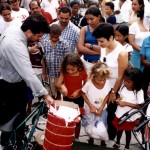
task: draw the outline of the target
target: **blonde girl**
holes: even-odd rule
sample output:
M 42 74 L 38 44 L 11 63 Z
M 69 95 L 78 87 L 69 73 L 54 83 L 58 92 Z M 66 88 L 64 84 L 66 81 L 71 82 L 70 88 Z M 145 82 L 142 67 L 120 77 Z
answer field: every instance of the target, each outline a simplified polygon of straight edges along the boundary
M 97 116 L 101 116 L 103 121 L 105 125 L 106 127 L 107 125 L 107 112 L 106 110 L 107 106 L 106 104 L 108 100 L 108 94 L 111 89 L 110 84 L 109 86 L 109 81 L 106 79 L 109 79 L 110 75 L 110 71 L 106 64 L 99 62 L 92 67 L 90 75 L 90 80 L 86 83 L 82 89 L 82 95 L 86 103 L 85 104 L 85 110 L 87 114 L 93 113 L 97 115 Z M 91 137 L 89 140 L 89 144 L 93 144 L 94 141 Z M 104 147 L 105 143 L 106 142 L 102 141 L 101 143 Z

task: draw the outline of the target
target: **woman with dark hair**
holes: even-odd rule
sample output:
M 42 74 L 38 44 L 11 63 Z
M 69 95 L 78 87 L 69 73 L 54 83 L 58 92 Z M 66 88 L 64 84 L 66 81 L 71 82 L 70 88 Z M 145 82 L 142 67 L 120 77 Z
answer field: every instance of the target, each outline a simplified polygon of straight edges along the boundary
M 88 24 L 88 23 L 85 16 L 82 18 L 81 18 L 78 26 L 81 27 L 89 25 Z M 95 2 L 91 2 L 88 4 L 88 8 L 95 7 L 93 8 L 98 8 L 99 10 L 99 4 Z M 102 17 L 102 13 L 99 21 L 100 22 L 105 22 L 105 20 L 103 16 Z
M 133 51 L 131 55 L 130 62 L 133 66 L 142 70 L 143 70 L 143 66 L 141 65 L 141 61 L 140 50 L 142 45 L 143 39 L 149 36 L 150 34 L 149 30 L 145 28 L 144 23 L 143 25 L 144 13 L 144 7 L 142 8 L 138 11 L 137 16 L 141 19 L 138 21 L 133 23 L 129 28 L 129 42 L 132 47 L 133 47 Z
M 126 25 L 118 25 L 115 29 L 115 37 L 116 41 L 118 41 L 121 45 L 122 43 L 122 45 L 128 53 L 128 60 L 130 60 L 131 53 L 133 50 L 132 46 L 129 44 L 128 36 L 129 32 L 129 27 Z
M 108 23 L 101 23 L 93 32 L 93 36 L 95 36 L 98 41 L 100 46 L 101 46 L 100 55 L 101 55 L 100 60 L 102 62 L 106 63 L 109 68 L 110 68 L 111 72 L 111 76 L 109 80 L 110 85 L 112 89 L 110 93 L 109 100 L 110 101 L 108 107 L 108 116 L 107 120 L 108 124 L 108 132 L 110 140 L 112 140 L 114 139 L 116 135 L 116 131 L 113 125 L 112 126 L 112 121 L 114 118 L 115 114 L 116 106 L 113 102 L 116 98 L 117 93 L 120 87 L 122 82 L 125 69 L 128 67 L 128 55 L 127 51 L 125 51 L 123 46 L 118 42 L 115 40 L 114 35 L 114 29 L 112 25 Z
M 6 4 L 1 4 L 0 7 L 0 14 L 2 17 L 2 19 L 0 19 L 0 36 L 2 33 L 8 26 L 13 25 L 18 25 L 16 26 L 20 27 L 22 23 L 21 20 L 14 17 L 12 17 L 11 13 L 12 15 L 12 10 L 10 6 L 8 5 L 10 4 L 4 3 Z
M 99 61 L 100 53 L 100 46 L 98 45 L 98 41 L 96 39 L 92 34 L 95 28 L 100 24 L 99 19 L 100 21 L 101 15 L 100 10 L 97 8 L 92 7 L 88 9 L 85 14 L 86 19 L 89 25 L 85 26 L 81 28 L 80 33 L 78 45 L 78 49 L 79 53 L 83 54 L 83 61 L 85 65 L 87 73 L 88 75 L 90 71 L 92 66 L 93 66 L 93 63 L 95 63 Z
M 132 6 L 133 12 L 132 12 L 128 22 L 129 27 L 132 23 L 133 23 L 139 20 L 139 18 L 137 16 L 139 10 L 144 7 L 144 1 L 142 0 L 133 0 L 132 2 Z

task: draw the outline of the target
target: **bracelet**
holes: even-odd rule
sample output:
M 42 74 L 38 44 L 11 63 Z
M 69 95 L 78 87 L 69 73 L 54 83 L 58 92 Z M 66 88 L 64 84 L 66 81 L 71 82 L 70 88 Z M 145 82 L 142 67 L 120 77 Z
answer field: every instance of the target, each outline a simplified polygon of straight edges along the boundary
M 93 43 L 92 45 L 91 43 L 89 48 L 92 50 L 93 48 Z

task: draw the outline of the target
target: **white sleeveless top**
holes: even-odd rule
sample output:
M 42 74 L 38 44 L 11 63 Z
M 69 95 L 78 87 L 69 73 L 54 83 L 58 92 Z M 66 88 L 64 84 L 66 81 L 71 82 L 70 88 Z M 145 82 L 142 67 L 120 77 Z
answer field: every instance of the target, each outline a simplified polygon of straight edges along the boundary
M 113 51 L 106 55 L 106 48 L 101 48 L 101 54 L 100 61 L 106 63 L 109 68 L 110 68 L 111 72 L 111 76 L 109 80 L 110 80 L 110 84 L 111 88 L 113 88 L 117 78 L 118 78 L 118 57 L 121 51 L 125 49 L 124 48 L 119 42 L 117 42 L 117 46 Z

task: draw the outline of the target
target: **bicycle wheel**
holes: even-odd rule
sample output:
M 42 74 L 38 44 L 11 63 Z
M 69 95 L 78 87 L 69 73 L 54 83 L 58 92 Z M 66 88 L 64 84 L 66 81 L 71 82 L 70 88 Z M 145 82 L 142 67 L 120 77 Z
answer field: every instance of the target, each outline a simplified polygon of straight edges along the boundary
M 142 131 L 137 131 L 139 132 L 132 131 L 133 134 L 135 138 L 139 144 L 143 149 L 145 149 L 144 140 L 144 134 L 142 134 Z

